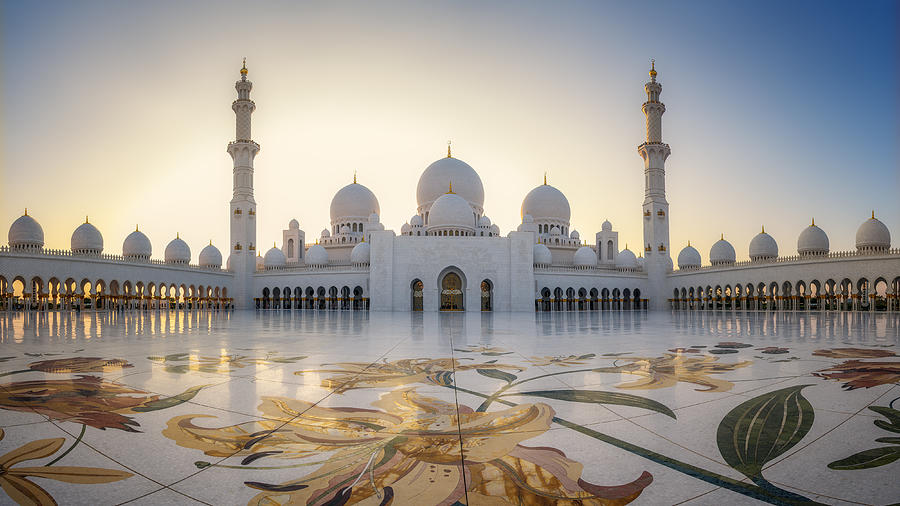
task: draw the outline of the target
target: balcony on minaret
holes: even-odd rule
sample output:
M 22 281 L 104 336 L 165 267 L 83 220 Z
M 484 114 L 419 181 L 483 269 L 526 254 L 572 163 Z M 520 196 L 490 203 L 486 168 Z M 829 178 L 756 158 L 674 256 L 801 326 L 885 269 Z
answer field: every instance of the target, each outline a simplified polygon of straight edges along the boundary
M 658 248 L 658 251 L 663 252 L 667 251 L 665 247 L 661 242 Z
M 645 248 L 645 252 L 651 252 L 652 250 L 652 248 L 650 244 L 648 243 Z
M 662 210 L 658 210 L 657 212 L 657 216 L 661 218 L 664 217 L 665 217 L 665 212 Z
M 651 214 L 650 210 L 646 210 L 644 213 L 644 217 L 650 217 L 651 215 Z

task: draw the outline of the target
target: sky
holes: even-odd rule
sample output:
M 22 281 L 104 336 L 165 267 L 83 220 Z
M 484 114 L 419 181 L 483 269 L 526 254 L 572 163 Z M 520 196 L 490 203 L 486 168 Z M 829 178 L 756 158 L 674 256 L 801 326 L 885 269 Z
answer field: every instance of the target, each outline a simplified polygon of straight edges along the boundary
M 137 224 L 151 239 L 157 259 L 177 232 L 191 247 L 194 260 L 209 240 L 226 251 L 233 164 L 224 147 L 234 138 L 234 86 L 244 56 L 254 85 L 253 138 L 263 146 L 254 163 L 259 245 L 281 242 L 281 231 L 296 217 L 310 240 L 329 225 L 329 204 L 334 193 L 357 176 L 379 198 L 382 223 L 395 231 L 415 213 L 418 175 L 453 143 L 453 154 L 476 168 L 485 186 L 485 212 L 505 235 L 519 224 L 521 200 L 544 177 L 567 195 L 572 211 L 571 225 L 590 241 L 607 218 L 619 233 L 620 246 L 639 251 L 642 240 L 643 163 L 636 149 L 646 136 L 642 105 L 650 58 L 655 58 L 664 101 L 663 138 L 673 149 L 666 165 L 672 253 L 691 241 L 707 262 L 709 248 L 723 233 L 744 260 L 750 240 L 762 227 L 777 240 L 781 255 L 796 254 L 796 237 L 812 220 L 829 234 L 832 251 L 853 249 L 856 229 L 873 211 L 900 238 L 900 200 L 898 72 L 898 4 L 892 1 L 664 2 L 490 2 L 457 0 L 424 2 L 1 2 L 0 7 L 0 227 L 7 227 L 27 209 L 43 226 L 46 248 L 68 248 L 72 231 L 88 217 L 103 233 L 106 253 L 120 254 L 123 239 Z

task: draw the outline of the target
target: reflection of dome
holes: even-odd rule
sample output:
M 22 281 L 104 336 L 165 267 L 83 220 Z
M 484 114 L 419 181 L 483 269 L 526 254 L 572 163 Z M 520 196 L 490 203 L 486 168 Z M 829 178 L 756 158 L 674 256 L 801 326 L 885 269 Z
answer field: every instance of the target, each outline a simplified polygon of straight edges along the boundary
M 419 215 L 416 215 L 412 216 L 409 222 L 410 226 L 415 227 L 422 227 L 423 225 L 423 221 L 421 216 Z
M 316 244 L 307 249 L 305 262 L 309 265 L 319 266 L 328 264 L 328 252 L 322 245 Z
M 546 245 L 538 243 L 534 245 L 533 250 L 533 263 L 536 265 L 550 265 L 552 262 L 552 255 L 549 249 Z
M 220 251 L 211 243 L 202 249 L 199 255 L 199 265 L 202 267 L 211 267 L 220 268 L 222 264 L 222 255 Z
M 330 211 L 332 225 L 343 220 L 362 220 L 366 219 L 373 213 L 380 213 L 380 209 L 378 201 L 374 194 L 366 187 L 357 183 L 352 183 L 342 188 L 336 193 L 331 202 Z
M 776 241 L 769 234 L 765 233 L 764 229 L 752 239 L 749 246 L 749 256 L 752 261 L 774 259 L 778 257 L 778 247 Z
M 797 248 L 799 255 L 803 256 L 818 255 L 826 255 L 829 251 L 829 240 L 826 233 L 822 229 L 815 225 L 814 220 L 811 225 L 805 228 L 800 234 L 798 238 Z
M 456 193 L 446 193 L 434 201 L 430 209 L 429 221 L 427 227 L 429 231 L 439 228 L 444 229 L 459 229 L 469 231 L 474 231 L 474 216 L 473 209 L 465 199 Z
M 873 211 L 872 217 L 861 224 L 856 233 L 856 247 L 858 250 L 871 251 L 876 251 L 885 250 L 890 248 L 891 239 L 889 230 L 880 220 L 876 219 Z
M 286 258 L 284 254 L 281 250 L 274 246 L 267 251 L 264 257 L 264 265 L 267 269 L 284 267 L 286 263 Z
M 167 263 L 186 264 L 190 263 L 191 255 L 189 246 L 178 236 L 170 242 L 165 249 L 164 258 Z
M 103 249 L 103 239 L 99 230 L 93 225 L 89 223 L 86 218 L 85 222 L 76 228 L 71 237 L 71 249 L 73 253 L 90 254 L 100 254 Z
M 370 259 L 370 246 L 368 242 L 360 242 L 352 249 L 350 258 L 352 264 L 368 264 Z
M 617 254 L 616 258 L 615 263 L 616 268 L 623 269 L 637 269 L 637 260 L 633 252 L 626 248 Z
M 606 232 L 612 231 L 612 224 L 607 220 L 605 220 L 601 226 L 601 231 Z
M 299 228 L 299 223 L 296 219 L 292 219 L 289 223 L 289 229 L 294 230 L 300 229 Z
M 597 264 L 597 257 L 593 249 L 588 246 L 582 246 L 575 252 L 574 259 L 574 265 L 577 267 L 595 267 Z
M 536 220 L 559 220 L 568 224 L 570 217 L 570 208 L 568 200 L 562 192 L 550 185 L 544 184 L 535 188 L 528 193 L 522 203 L 521 212 L 522 215 L 530 214 Z
M 724 240 L 724 235 L 722 238 L 713 245 L 710 250 L 710 262 L 712 265 L 731 264 L 735 262 L 736 257 L 734 248 L 728 241 Z
M 679 269 L 695 269 L 701 267 L 702 259 L 700 254 L 701 253 L 689 244 L 684 248 L 682 249 L 677 258 L 677 261 Z
M 14 221 L 9 230 L 8 235 L 9 246 L 15 248 L 41 248 L 44 244 L 44 237 L 42 227 L 27 213 Z
M 481 179 L 473 168 L 463 161 L 448 156 L 435 161 L 427 167 L 420 177 L 417 187 L 417 202 L 420 212 L 424 212 L 426 207 L 430 205 L 447 192 L 449 185 L 453 184 L 453 191 L 466 201 L 480 213 L 483 208 L 484 200 L 484 191 Z M 432 220 L 429 214 L 429 225 Z
M 136 230 L 129 234 L 123 242 L 123 256 L 130 259 L 138 259 L 147 260 L 151 256 L 152 250 L 152 246 L 150 241 L 144 233 L 140 232 L 136 227 Z

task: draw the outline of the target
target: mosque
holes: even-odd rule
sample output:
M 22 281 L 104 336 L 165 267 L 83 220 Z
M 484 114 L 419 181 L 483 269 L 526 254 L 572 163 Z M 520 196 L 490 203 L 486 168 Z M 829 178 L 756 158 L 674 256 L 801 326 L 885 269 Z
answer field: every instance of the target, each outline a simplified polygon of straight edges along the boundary
M 801 311 L 841 310 L 890 312 L 900 310 L 900 249 L 892 249 L 890 232 L 874 213 L 858 227 L 855 251 L 831 252 L 827 233 L 813 223 L 798 227 L 797 255 L 780 256 L 777 242 L 763 230 L 749 244 L 749 261 L 736 262 L 735 250 L 724 236 L 712 246 L 705 266 L 699 251 L 687 244 L 672 261 L 669 233 L 669 209 L 665 189 L 665 162 L 671 151 L 662 138 L 662 86 L 652 65 L 642 110 L 646 118 L 646 139 L 636 148 L 644 163 L 643 244 L 634 251 L 620 247 L 617 230 L 606 220 L 591 241 L 571 228 L 570 205 L 564 193 L 545 181 L 523 197 L 520 226 L 504 234 L 484 213 L 485 190 L 476 170 L 450 153 L 427 166 L 418 181 L 415 212 L 397 233 L 381 224 L 379 200 L 371 190 L 355 181 L 337 191 L 330 205 L 330 225 L 310 240 L 295 218 L 282 232 L 282 242 L 263 253 L 257 244 L 254 158 L 261 148 L 251 137 L 251 116 L 256 107 L 250 96 L 252 86 L 245 63 L 235 87 L 236 138 L 226 146 L 234 161 L 228 256 L 211 243 L 201 249 L 194 265 L 190 246 L 178 236 L 166 245 L 162 260 L 154 259 L 152 242 L 137 228 L 124 239 L 120 254 L 104 253 L 104 236 L 87 219 L 73 231 L 70 250 L 45 249 L 41 224 L 26 211 L 9 229 L 8 246 L 0 246 L 0 310 L 214 309 L 396 311 L 616 311 L 628 310 Z

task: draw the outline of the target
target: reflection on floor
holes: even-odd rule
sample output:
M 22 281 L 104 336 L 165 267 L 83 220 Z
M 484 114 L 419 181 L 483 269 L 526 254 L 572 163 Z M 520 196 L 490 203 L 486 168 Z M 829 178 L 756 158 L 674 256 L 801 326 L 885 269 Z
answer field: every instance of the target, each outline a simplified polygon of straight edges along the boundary
M 772 503 L 883 504 L 900 499 L 900 358 L 899 315 L 839 313 L 735 313 L 403 314 L 274 311 L 237 313 L 0 314 L 0 500 L 28 504 L 194 504 L 682 504 Z

